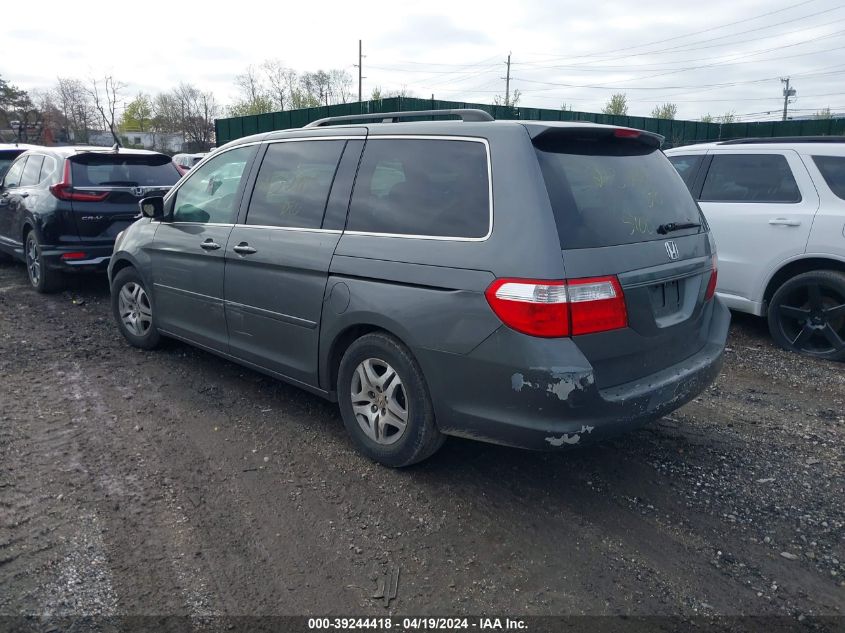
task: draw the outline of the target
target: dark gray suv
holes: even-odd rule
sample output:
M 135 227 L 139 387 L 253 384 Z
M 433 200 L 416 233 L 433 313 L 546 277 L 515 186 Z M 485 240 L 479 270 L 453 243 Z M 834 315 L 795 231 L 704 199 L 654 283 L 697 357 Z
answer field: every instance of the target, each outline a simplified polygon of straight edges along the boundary
M 143 218 L 119 235 L 109 267 L 113 309 L 120 330 L 132 345 L 150 349 L 164 336 L 180 339 L 338 402 L 345 425 L 361 452 L 384 464 L 401 467 L 427 458 L 451 435 L 533 449 L 561 449 L 627 430 L 671 412 L 701 392 L 719 372 L 730 314 L 715 297 L 715 252 L 705 221 L 684 184 L 660 150 L 661 137 L 643 131 L 591 124 L 497 121 L 477 110 L 386 114 L 321 120 L 304 128 L 247 137 L 228 144 L 203 160 L 164 197 L 142 200 Z M 403 119 L 447 114 L 462 120 L 398 122 Z

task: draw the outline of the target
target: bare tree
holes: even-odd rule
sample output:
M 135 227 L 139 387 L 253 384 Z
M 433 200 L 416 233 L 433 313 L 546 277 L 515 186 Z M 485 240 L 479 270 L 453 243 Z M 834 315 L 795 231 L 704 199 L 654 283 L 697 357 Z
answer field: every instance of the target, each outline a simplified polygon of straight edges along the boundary
M 517 107 L 521 98 L 522 94 L 519 89 L 514 89 L 511 95 L 509 95 L 507 99 L 506 97 L 501 95 L 496 95 L 494 98 L 494 105 L 502 105 L 512 107 Z
M 352 85 L 352 77 L 346 70 L 340 69 L 334 69 L 329 71 L 329 99 L 334 103 L 346 103 L 350 100 Z
M 298 76 L 295 70 L 285 66 L 281 60 L 277 59 L 267 59 L 262 65 L 269 86 L 269 90 L 274 106 L 280 110 L 284 110 L 286 106 L 290 106 L 294 92 L 298 87 Z
M 116 144 L 119 145 L 120 141 L 116 131 L 116 115 L 119 101 L 126 84 L 117 80 L 112 75 L 106 75 L 103 80 L 101 85 L 97 79 L 92 79 L 89 94 L 93 100 L 94 106 L 99 114 L 103 124 L 110 132 Z
M 180 104 L 178 99 L 172 93 L 159 93 L 153 100 L 152 108 L 153 108 L 152 126 L 156 132 L 167 133 L 181 132 L 181 124 L 182 120 Z
M 172 93 L 174 99 L 178 104 L 181 117 L 181 128 L 185 142 L 190 144 L 199 149 L 206 149 L 210 146 L 214 131 L 214 120 L 220 112 L 213 94 L 203 92 L 194 86 L 183 82 Z
M 56 105 L 62 114 L 62 127 L 66 140 L 84 143 L 88 143 L 88 131 L 93 121 L 97 116 L 85 85 L 79 79 L 58 77 L 57 82 L 53 89 L 54 99 Z
M 323 70 L 303 73 L 301 80 L 301 85 L 306 94 L 318 105 L 329 105 L 329 99 L 331 83 L 329 73 Z

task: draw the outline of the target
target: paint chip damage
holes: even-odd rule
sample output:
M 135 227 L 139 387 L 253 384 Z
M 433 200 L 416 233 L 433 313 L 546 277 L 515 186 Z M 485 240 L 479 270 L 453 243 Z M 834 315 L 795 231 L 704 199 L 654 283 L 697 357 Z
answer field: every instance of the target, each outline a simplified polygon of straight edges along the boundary
M 582 425 L 580 432 L 570 435 L 565 433 L 560 437 L 553 437 L 555 436 L 546 437 L 545 440 L 552 446 L 558 447 L 564 445 L 564 444 L 571 445 L 577 444 L 580 440 L 582 435 L 586 433 L 591 433 L 595 427 L 593 426 Z
M 514 373 L 511 377 L 511 386 L 514 391 L 521 392 L 525 388 L 554 394 L 560 401 L 566 401 L 574 390 L 582 391 L 594 384 L 594 378 L 592 372 L 578 371 L 566 371 L 559 368 L 530 368 L 530 373 L 539 376 L 534 380 L 529 380 L 521 373 Z

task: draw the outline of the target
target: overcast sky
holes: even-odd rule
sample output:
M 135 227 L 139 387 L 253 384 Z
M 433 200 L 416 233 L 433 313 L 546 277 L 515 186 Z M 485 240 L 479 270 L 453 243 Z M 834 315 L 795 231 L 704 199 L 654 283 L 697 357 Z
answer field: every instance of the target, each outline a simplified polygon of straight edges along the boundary
M 811 114 L 823 107 L 845 112 L 845 2 L 841 0 L 709 0 L 702 2 L 649 0 L 591 2 L 527 0 L 506 3 L 428 0 L 424 2 L 359 2 L 191 2 L 147 0 L 142 3 L 86 1 L 70 12 L 66 1 L 39 1 L 37 13 L 24 10 L 25 19 L 5 21 L 0 76 L 26 89 L 50 87 L 58 74 L 84 79 L 109 73 L 128 84 L 127 99 L 140 90 L 151 93 L 170 89 L 182 80 L 214 92 L 219 101 L 227 104 L 237 97 L 232 78 L 249 66 L 276 57 L 297 70 L 344 68 L 357 79 L 358 38 L 364 43 L 364 95 L 377 85 L 389 90 L 406 86 L 415 96 L 488 103 L 504 92 L 505 60 L 512 53 L 511 87 L 522 91 L 521 106 L 559 108 L 564 102 L 575 110 L 598 111 L 613 92 L 627 92 L 631 115 L 648 115 L 656 104 L 669 101 L 678 104 L 678 119 L 732 111 L 748 120 L 783 109 L 781 77 L 790 75 L 798 94 L 791 107 L 796 114 Z

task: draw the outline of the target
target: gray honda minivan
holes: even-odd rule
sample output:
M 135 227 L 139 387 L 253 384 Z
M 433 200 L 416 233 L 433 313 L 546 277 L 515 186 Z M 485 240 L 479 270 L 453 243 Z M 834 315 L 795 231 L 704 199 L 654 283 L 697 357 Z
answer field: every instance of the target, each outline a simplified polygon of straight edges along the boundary
M 448 434 L 525 448 L 559 450 L 629 430 L 680 407 L 708 386 L 720 369 L 729 323 L 729 311 L 715 298 L 716 254 L 706 223 L 683 182 L 660 149 L 661 137 L 644 131 L 603 125 L 530 121 L 496 121 L 479 109 L 381 114 L 323 119 L 303 128 L 250 136 L 232 142 L 203 159 L 165 196 L 141 201 L 142 218 L 118 236 L 109 268 L 113 311 L 119 328 L 130 344 L 150 350 L 165 336 L 179 339 L 338 402 L 344 423 L 358 448 L 372 459 L 395 468 L 421 461 L 435 452 Z

